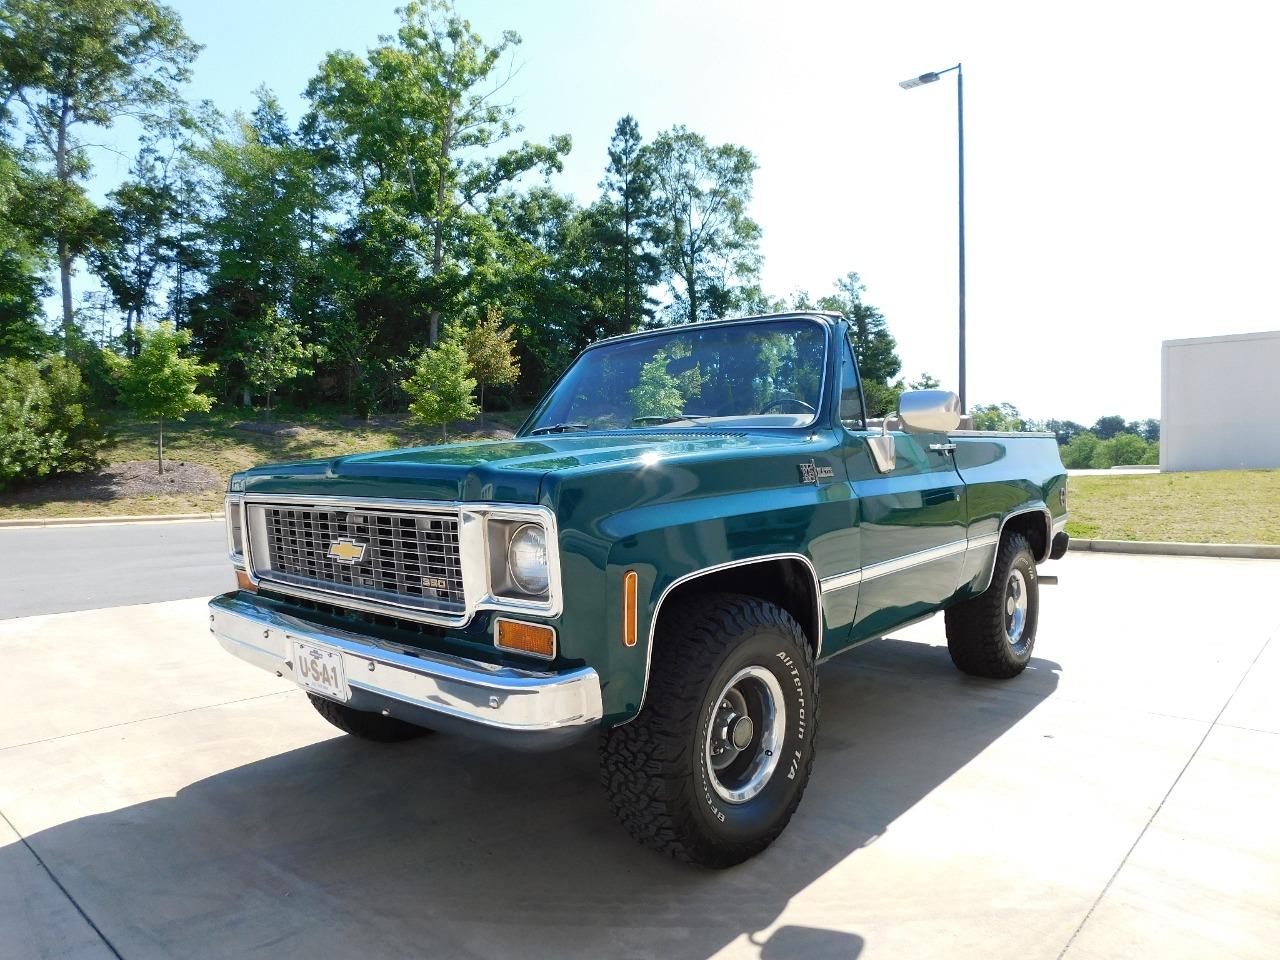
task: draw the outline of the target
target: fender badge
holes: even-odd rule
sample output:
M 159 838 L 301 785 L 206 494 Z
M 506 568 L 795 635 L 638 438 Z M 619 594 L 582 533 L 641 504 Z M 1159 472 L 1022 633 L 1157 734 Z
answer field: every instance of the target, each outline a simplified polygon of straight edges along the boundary
M 817 466 L 813 460 L 797 464 L 800 473 L 801 483 L 816 484 L 821 480 L 826 480 L 834 478 L 834 469 L 829 466 Z
M 344 538 L 332 543 L 327 553 L 328 558 L 344 564 L 355 564 L 363 560 L 368 544 L 356 542 L 350 539 Z

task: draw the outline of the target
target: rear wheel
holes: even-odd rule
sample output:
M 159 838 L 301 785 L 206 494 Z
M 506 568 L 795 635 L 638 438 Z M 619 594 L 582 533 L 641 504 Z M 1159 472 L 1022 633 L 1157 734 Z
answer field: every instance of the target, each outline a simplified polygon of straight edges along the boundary
M 336 727 L 344 732 L 369 741 L 388 743 L 405 741 L 426 735 L 432 732 L 426 728 L 414 725 L 398 719 L 364 711 L 360 711 L 312 693 L 307 693 L 308 698 L 319 714 Z
M 633 721 L 607 731 L 602 738 L 602 779 L 620 823 L 640 842 L 677 858 L 713 867 L 737 865 L 767 847 L 785 828 L 801 799 L 813 761 L 813 740 L 817 727 L 817 683 L 812 650 L 796 621 L 779 607 L 753 598 L 727 594 L 696 597 L 665 609 L 654 652 L 646 705 Z
M 962 671 L 977 676 L 999 679 L 1011 678 L 1022 672 L 1031 658 L 1038 620 L 1038 578 L 1034 555 L 1028 542 L 1021 534 L 1011 533 L 1004 537 L 998 549 L 991 583 L 981 595 L 947 608 L 945 615 L 948 648 L 954 663 Z

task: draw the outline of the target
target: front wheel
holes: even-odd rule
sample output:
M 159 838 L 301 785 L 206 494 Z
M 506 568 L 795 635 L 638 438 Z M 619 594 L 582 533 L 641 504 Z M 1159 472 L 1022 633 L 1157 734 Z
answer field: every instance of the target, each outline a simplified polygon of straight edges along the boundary
M 999 545 L 991 583 L 982 594 L 948 608 L 944 614 L 949 652 L 956 666 L 962 671 L 977 676 L 998 679 L 1012 678 L 1022 672 L 1031 658 L 1038 621 L 1038 577 L 1033 553 L 1027 540 L 1020 533 L 1006 535 Z
M 640 842 L 683 860 L 713 867 L 733 866 L 762 851 L 782 832 L 799 804 L 811 770 L 817 726 L 817 683 L 812 650 L 796 620 L 777 606 L 752 598 L 724 593 L 676 601 L 666 610 L 655 642 L 649 688 L 644 707 L 634 720 L 605 732 L 601 743 L 602 779 L 620 823 Z

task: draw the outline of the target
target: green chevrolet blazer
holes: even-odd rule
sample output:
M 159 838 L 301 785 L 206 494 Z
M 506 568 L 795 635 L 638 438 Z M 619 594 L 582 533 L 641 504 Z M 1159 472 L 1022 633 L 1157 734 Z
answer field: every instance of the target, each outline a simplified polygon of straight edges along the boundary
M 436 446 L 258 467 L 232 476 L 227 501 L 229 549 L 239 588 L 210 601 L 210 630 L 227 651 L 302 686 L 320 715 L 347 733 L 378 742 L 452 730 L 526 748 L 553 748 L 586 734 L 599 737 L 603 784 L 620 823 L 640 842 L 685 860 L 720 868 L 740 862 L 771 844 L 792 817 L 811 774 L 821 703 L 817 663 L 942 610 L 951 657 L 959 669 L 984 678 L 1014 679 L 1032 656 L 1039 610 L 1037 565 L 1066 551 L 1066 478 L 1053 435 L 965 430 L 956 396 L 943 390 L 903 393 L 896 417 L 869 421 L 847 320 L 838 314 L 798 312 L 653 330 L 604 340 L 583 351 L 511 439 Z

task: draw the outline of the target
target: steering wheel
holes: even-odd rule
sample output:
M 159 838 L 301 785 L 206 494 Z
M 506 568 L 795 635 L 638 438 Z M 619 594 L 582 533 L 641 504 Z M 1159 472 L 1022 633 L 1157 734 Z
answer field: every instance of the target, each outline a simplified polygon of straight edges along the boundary
M 770 402 L 763 407 L 760 411 L 761 414 L 767 413 L 775 407 L 785 403 L 791 403 L 796 404 L 804 408 L 806 412 L 816 413 L 816 408 L 801 399 L 793 397 L 783 397 Z

